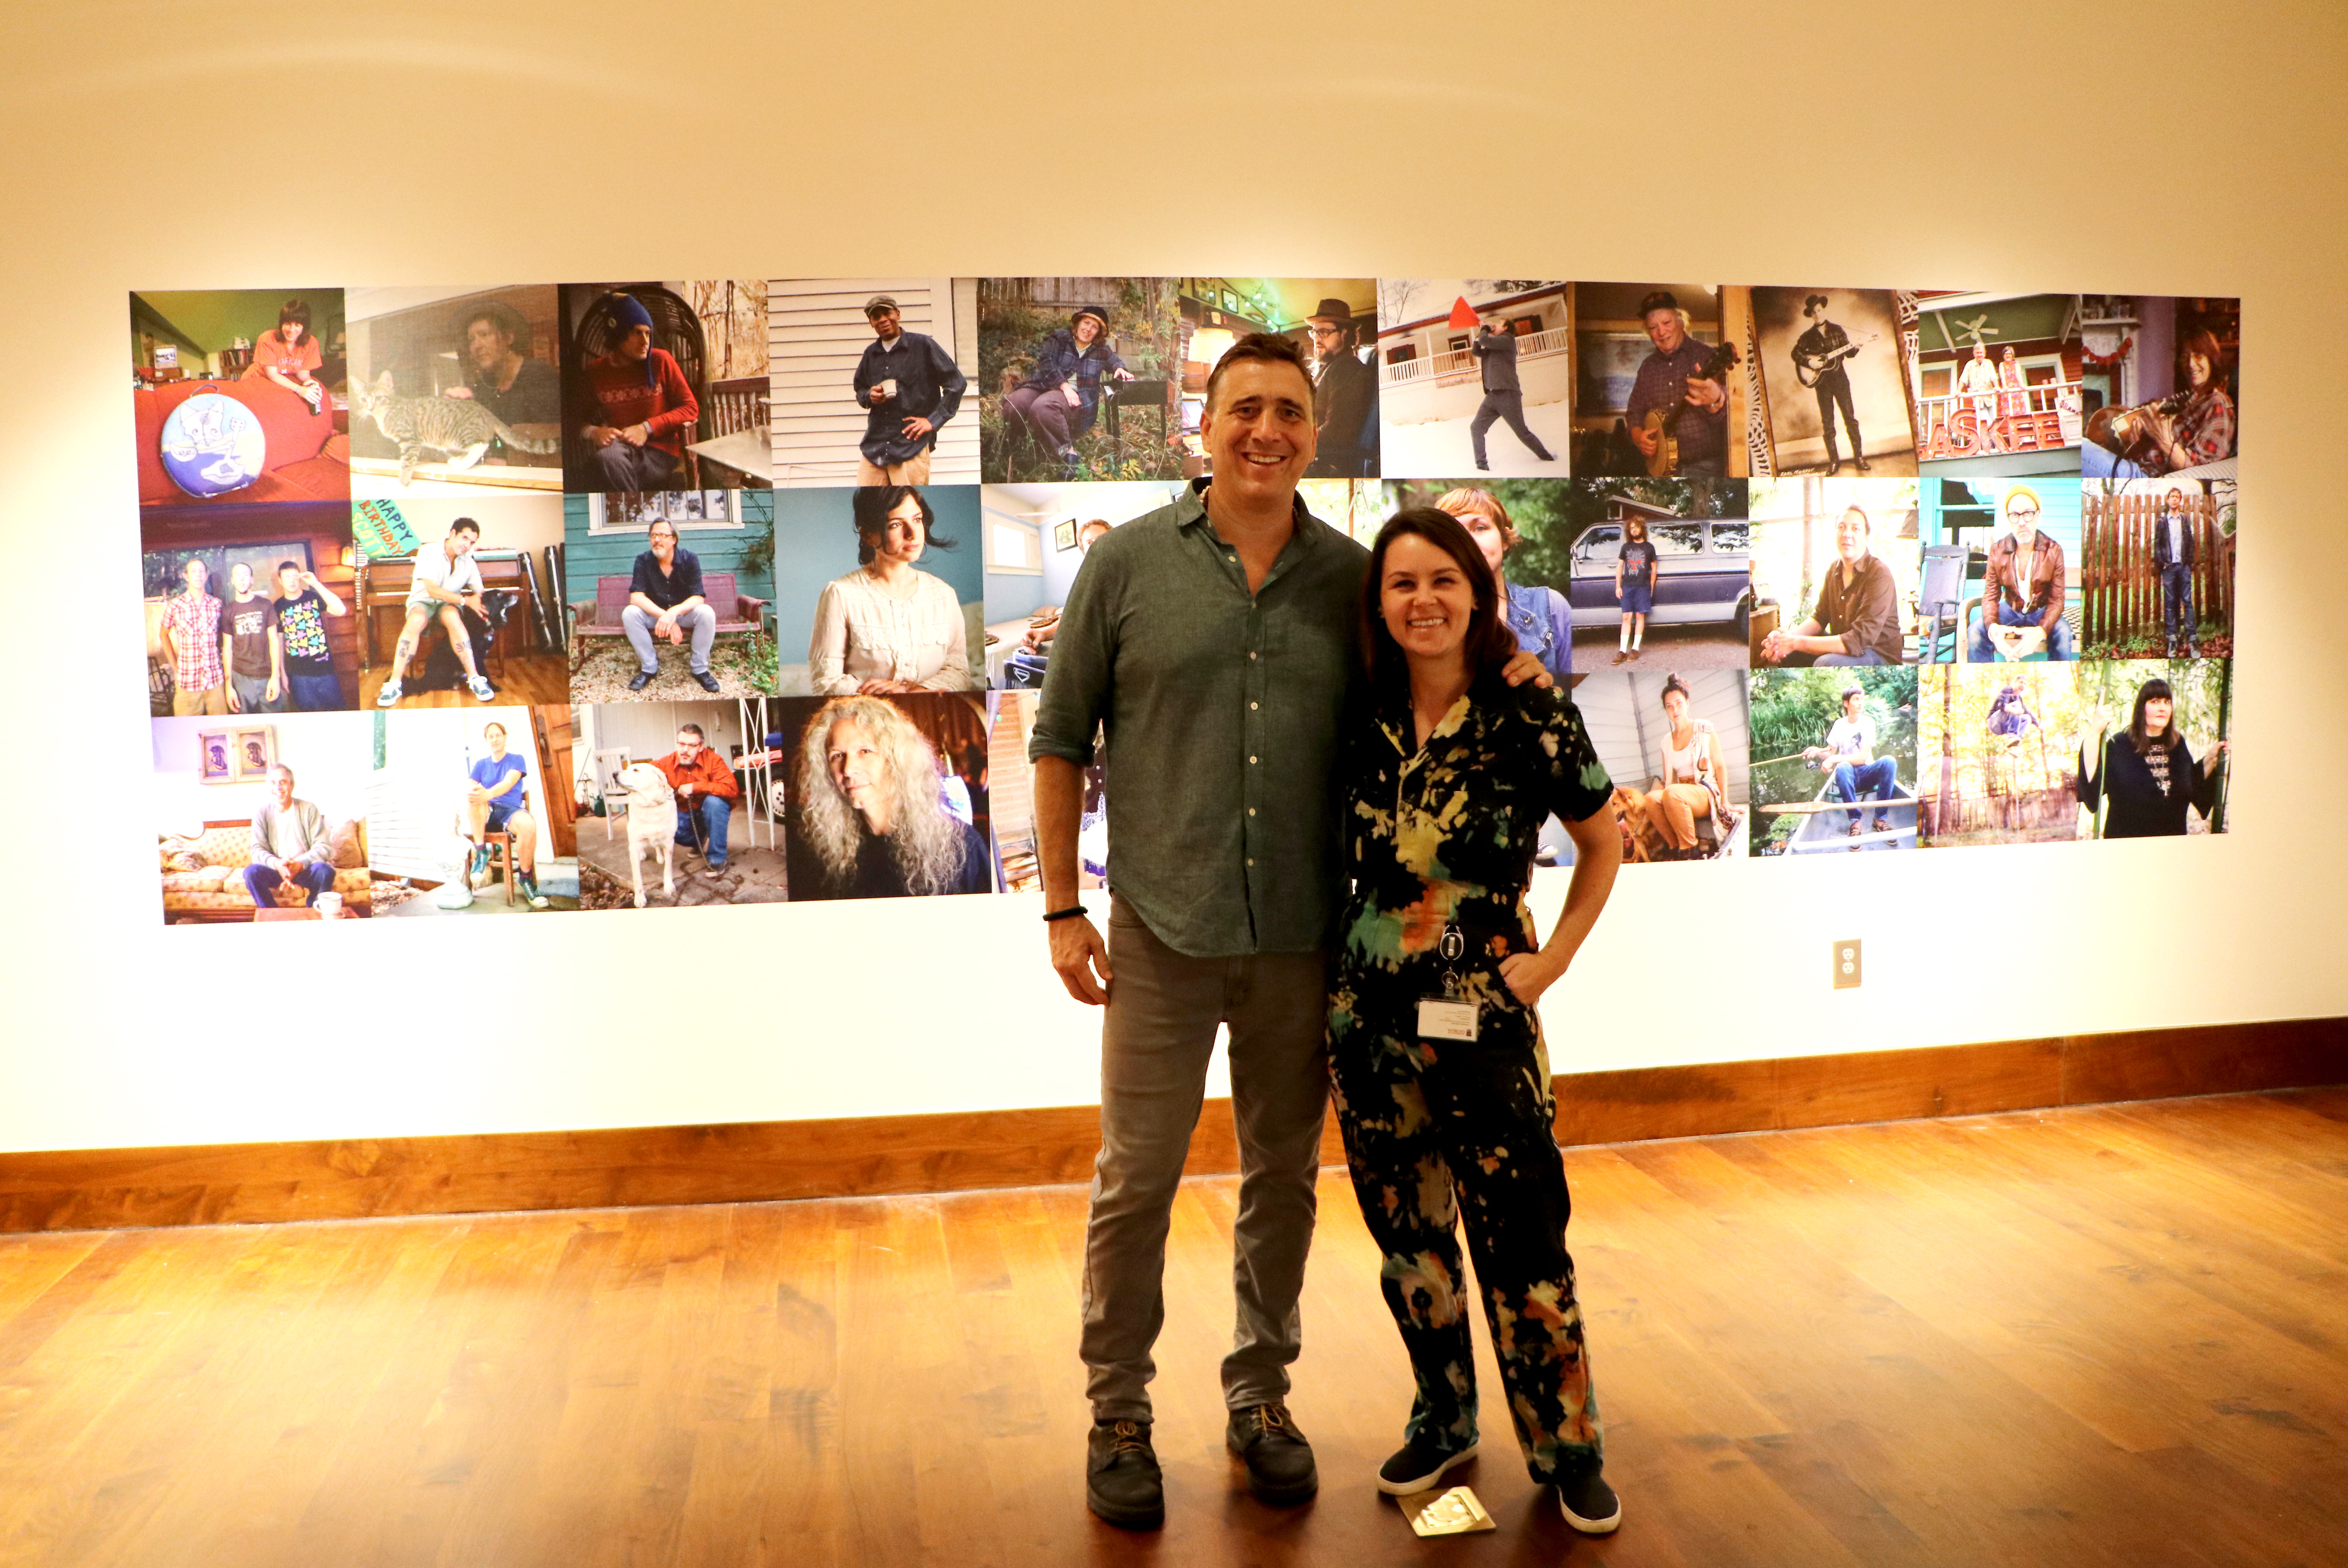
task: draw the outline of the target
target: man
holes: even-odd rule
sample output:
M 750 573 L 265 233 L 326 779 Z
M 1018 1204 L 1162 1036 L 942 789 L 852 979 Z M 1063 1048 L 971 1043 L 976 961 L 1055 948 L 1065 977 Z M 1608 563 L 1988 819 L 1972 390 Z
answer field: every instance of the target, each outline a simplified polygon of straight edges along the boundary
M 1316 363 L 1314 377 L 1317 457 L 1309 469 L 1312 477 L 1362 478 L 1376 476 L 1379 439 L 1376 426 L 1376 372 L 1356 354 L 1357 326 L 1347 303 L 1329 296 L 1308 321 Z
M 221 631 L 222 603 L 207 591 L 209 569 L 201 559 L 191 555 L 181 565 L 184 592 L 170 596 L 163 611 L 159 635 L 174 676 L 173 710 L 175 717 L 227 714 L 225 667 L 221 657 L 224 643 Z
M 875 294 L 863 307 L 876 339 L 864 347 L 852 380 L 858 403 L 867 409 L 867 428 L 860 447 L 857 486 L 927 486 L 939 428 L 955 416 L 968 381 L 952 356 L 930 335 L 902 330 L 898 303 L 889 294 Z
M 472 638 L 460 611 L 468 610 L 483 616 L 483 582 L 473 552 L 479 539 L 480 526 L 468 516 L 454 520 L 441 545 L 422 547 L 414 561 L 404 624 L 394 653 L 388 676 L 376 698 L 378 707 L 390 708 L 401 699 L 404 674 L 417 647 L 427 624 L 437 617 L 465 672 L 469 689 L 479 701 L 492 701 L 497 693 L 476 666 Z
M 1873 757 L 1876 729 L 1866 711 L 1863 687 L 1851 684 L 1840 693 L 1841 716 L 1831 725 L 1824 746 L 1805 748 L 1803 758 L 1829 772 L 1836 796 L 1852 808 L 1849 812 L 1849 835 L 1855 839 L 1863 832 L 1862 813 L 1856 806 L 1863 793 L 1878 800 L 1873 821 L 1874 831 L 1887 831 L 1890 820 L 1881 802 L 1890 799 L 1896 781 L 1896 758 Z
M 2058 542 L 2037 529 L 2042 506 L 2037 492 L 2027 485 L 2016 485 L 2005 495 L 2004 512 L 2012 531 L 1989 547 L 1982 592 L 1984 615 L 1971 642 L 1972 663 L 2024 658 L 2043 639 L 2049 659 L 2066 662 L 2075 658 L 2072 634 L 2064 615 L 2065 595 L 2064 551 Z
M 2003 444 L 1997 438 L 1996 417 L 1999 381 L 1996 369 L 1989 358 L 1984 342 L 1975 341 L 1971 358 L 1963 364 L 1954 389 L 1959 397 L 1969 397 L 1975 430 L 1976 450 L 1983 454 L 2003 451 Z
M 1827 452 L 1827 475 L 1837 473 L 1840 462 L 1835 421 L 1838 407 L 1851 443 L 1856 471 L 1869 472 L 1845 363 L 1858 353 L 1844 329 L 1826 316 L 1827 294 L 1813 293 L 1806 298 L 1803 314 L 1814 322 L 1796 341 L 1792 352 L 1796 363 L 1818 377 L 1813 385 Z
M 722 873 L 727 859 L 727 835 L 732 802 L 740 795 L 739 786 L 727 764 L 705 744 L 704 732 L 697 724 L 686 723 L 676 731 L 675 752 L 654 760 L 676 793 L 677 822 L 674 843 L 700 851 L 709 874 Z
M 1055 604 L 1043 606 L 1033 613 L 1020 647 L 1010 655 L 1014 665 L 1033 670 L 1035 680 L 1020 684 L 1036 684 L 1040 681 L 1044 660 L 1057 632 L 1062 607 Z M 1092 519 L 1081 524 L 1076 536 L 1080 559 L 1090 551 L 1095 542 L 1111 531 L 1112 525 L 1104 519 Z
M 287 559 L 275 571 L 279 594 L 273 602 L 278 623 L 284 667 L 293 709 L 304 712 L 338 710 L 344 707 L 342 681 L 334 668 L 324 621 L 328 617 L 344 617 L 347 613 L 345 603 L 296 561 Z
M 1711 352 L 1688 335 L 1687 319 L 1671 292 L 1657 290 L 1642 299 L 1639 314 L 1653 348 L 1640 364 L 1626 407 L 1625 420 L 1632 439 L 1643 458 L 1653 459 L 1661 444 L 1661 433 L 1643 428 L 1647 414 L 1682 409 L 1673 429 L 1679 459 L 1673 473 L 1680 477 L 1724 477 L 1727 469 L 1727 393 L 1721 380 L 1703 377 Z
M 675 526 L 664 519 L 653 521 L 648 531 L 650 547 L 635 558 L 628 603 L 622 612 L 623 626 L 641 666 L 629 684 L 630 692 L 640 692 L 659 674 L 655 638 L 666 638 L 674 646 L 691 637 L 690 673 L 704 690 L 715 694 L 721 686 L 707 665 L 716 629 L 717 614 L 705 598 L 701 570 L 695 553 L 680 549 Z
M 1306 511 L 1295 489 L 1316 458 L 1315 387 L 1297 346 L 1285 336 L 1257 333 L 1237 342 L 1210 372 L 1200 432 L 1213 475 L 1178 501 L 1107 532 L 1086 553 L 1061 618 L 1030 748 L 1051 962 L 1074 999 L 1103 1007 L 1101 1139 L 1087 1226 L 1081 1347 L 1095 1419 L 1088 1444 L 1086 1502 L 1105 1521 L 1137 1529 L 1163 1522 L 1163 1484 L 1151 1443 L 1151 1349 L 1161 1320 L 1164 1238 L 1219 1026 L 1226 1027 L 1243 1178 L 1235 1235 L 1238 1327 L 1222 1367 L 1227 1446 L 1244 1461 L 1254 1494 L 1271 1503 L 1302 1502 L 1318 1489 L 1313 1452 L 1283 1405 L 1301 1335 L 1296 1309 L 1315 1211 L 1314 1179 L 1325 1099 L 1324 951 L 1341 896 L 1333 779 L 1339 716 L 1356 658 L 1352 631 L 1367 552 Z M 1079 823 L 1097 727 L 1107 728 L 1110 840 L 1118 845 L 1108 947 L 1077 900 Z M 1508 673 L 1526 679 L 1539 660 L 1519 654 Z
M 533 357 L 524 352 L 530 342 L 530 326 L 520 312 L 503 301 L 479 302 L 468 309 L 461 321 L 468 366 L 463 386 L 448 389 L 447 397 L 470 398 L 510 426 L 558 423 L 561 420 L 561 393 L 559 374 L 548 361 Z
M 1899 665 L 1904 658 L 1896 578 L 1888 563 L 1871 554 L 1871 520 L 1862 508 L 1852 504 L 1837 521 L 1838 560 L 1828 571 L 1811 616 L 1789 631 L 1773 632 L 1763 640 L 1763 662 L 1787 667 Z
M 470 837 L 476 846 L 467 877 L 468 886 L 477 888 L 484 884 L 493 851 L 485 835 L 502 831 L 510 835 L 510 872 L 515 878 L 515 889 L 531 910 L 548 909 L 550 901 L 540 893 L 534 879 L 535 820 L 527 809 L 527 764 L 520 755 L 509 753 L 505 726 L 491 721 L 483 731 L 489 753 L 469 766 L 467 798 Z
M 1541 461 L 1554 461 L 1554 457 L 1525 423 L 1521 386 L 1518 372 L 1519 347 L 1515 333 L 1497 318 L 1484 319 L 1470 350 L 1478 358 L 1484 397 L 1469 427 L 1476 467 L 1480 471 L 1488 471 L 1486 436 L 1492 423 L 1504 419 L 1512 432 Z
M 242 872 L 243 882 L 258 911 L 276 907 L 275 894 L 288 882 L 306 890 L 305 907 L 314 907 L 320 894 L 331 891 L 335 878 L 331 841 L 323 815 L 315 804 L 294 798 L 294 772 L 283 764 L 274 764 L 267 770 L 272 794 L 251 820 L 251 862 Z
M 231 577 L 233 596 L 222 614 L 221 637 L 222 660 L 229 676 L 227 701 L 230 712 L 238 714 L 285 712 L 283 646 L 273 596 L 255 588 L 253 569 L 242 561 L 232 565 Z
M 649 311 L 641 301 L 623 292 L 606 294 L 593 306 L 590 320 L 599 320 L 613 347 L 581 366 L 570 420 L 591 450 L 591 472 L 585 477 L 595 490 L 633 492 L 665 489 L 682 464 L 684 441 L 700 418 L 697 398 L 673 356 L 654 345 L 654 330 Z
M 2151 548 L 2162 592 L 2166 656 L 2178 657 L 2181 623 L 2186 658 L 2199 658 L 2193 585 L 2198 547 L 2193 524 L 2187 512 L 2184 495 L 2179 487 L 2172 486 L 2166 491 L 2161 517 L 2156 526 Z

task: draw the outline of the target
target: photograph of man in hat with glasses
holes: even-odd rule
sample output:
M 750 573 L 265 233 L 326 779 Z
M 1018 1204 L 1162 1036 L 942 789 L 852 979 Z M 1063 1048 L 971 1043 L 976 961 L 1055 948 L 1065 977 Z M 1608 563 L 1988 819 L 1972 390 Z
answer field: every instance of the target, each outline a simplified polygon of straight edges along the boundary
M 1376 372 L 1358 356 L 1358 324 L 1345 301 L 1328 296 L 1307 321 L 1314 359 L 1315 411 L 1318 428 L 1317 458 L 1307 471 L 1308 477 L 1356 479 L 1378 477 L 1378 446 Z
M 856 483 L 860 486 L 927 486 L 939 429 L 956 415 L 968 381 L 950 353 L 932 336 L 902 328 L 897 299 L 882 293 L 867 300 L 863 310 L 875 335 L 860 357 L 852 380 L 856 400 L 867 412 L 867 428 L 860 445 Z

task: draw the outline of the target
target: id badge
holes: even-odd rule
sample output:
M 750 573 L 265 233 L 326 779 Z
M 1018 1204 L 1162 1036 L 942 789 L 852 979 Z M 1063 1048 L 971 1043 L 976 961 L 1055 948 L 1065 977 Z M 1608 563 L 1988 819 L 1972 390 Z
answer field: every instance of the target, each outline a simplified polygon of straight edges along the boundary
M 1476 1003 L 1447 997 L 1425 997 L 1418 1002 L 1418 1035 L 1423 1038 L 1473 1042 L 1478 1038 L 1478 1011 Z

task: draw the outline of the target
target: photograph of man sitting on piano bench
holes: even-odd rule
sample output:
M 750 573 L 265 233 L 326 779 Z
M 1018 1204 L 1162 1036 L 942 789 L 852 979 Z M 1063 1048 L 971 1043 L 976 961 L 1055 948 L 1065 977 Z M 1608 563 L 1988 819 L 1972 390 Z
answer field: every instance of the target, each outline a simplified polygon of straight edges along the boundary
M 561 649 L 561 618 L 554 546 L 562 543 L 562 497 L 554 495 L 485 492 L 468 498 L 362 502 L 353 512 L 361 655 L 361 705 L 375 707 L 559 703 L 568 699 L 567 671 Z

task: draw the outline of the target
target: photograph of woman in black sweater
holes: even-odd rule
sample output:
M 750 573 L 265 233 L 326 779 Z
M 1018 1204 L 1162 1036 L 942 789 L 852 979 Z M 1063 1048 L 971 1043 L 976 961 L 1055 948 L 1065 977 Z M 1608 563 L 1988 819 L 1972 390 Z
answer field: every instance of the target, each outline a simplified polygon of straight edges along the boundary
M 2098 759 L 2091 759 L 2084 747 L 2080 759 L 2078 799 L 2091 813 L 2108 801 L 2100 837 L 2106 839 L 2184 835 L 2188 830 L 2188 804 L 2209 819 L 2218 798 L 2220 764 L 2229 744 L 2219 738 L 2197 763 L 2177 723 L 2177 699 L 2168 680 L 2155 676 L 2139 687 L 2129 728 L 2104 738 Z

